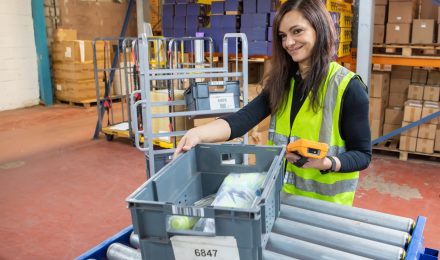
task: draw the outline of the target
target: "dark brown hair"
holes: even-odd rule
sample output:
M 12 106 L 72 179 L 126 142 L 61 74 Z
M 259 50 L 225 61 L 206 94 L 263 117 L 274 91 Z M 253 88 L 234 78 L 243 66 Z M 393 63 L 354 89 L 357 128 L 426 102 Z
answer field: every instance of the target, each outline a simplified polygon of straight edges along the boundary
M 289 0 L 282 4 L 275 17 L 273 23 L 273 33 L 272 48 L 271 69 L 264 79 L 264 91 L 268 94 L 272 113 L 276 112 L 285 102 L 289 92 L 291 79 L 298 70 L 298 63 L 293 61 L 290 55 L 286 52 L 282 46 L 282 40 L 279 34 L 279 28 L 281 21 L 285 14 L 293 10 L 299 11 L 308 21 L 314 29 L 316 33 L 316 41 L 312 51 L 310 68 L 301 86 L 306 94 L 311 93 L 311 102 L 313 110 L 316 111 L 322 106 L 322 101 L 319 97 L 321 86 L 325 79 L 334 51 L 335 42 L 336 38 L 334 25 L 332 20 L 322 1 L 323 0 Z

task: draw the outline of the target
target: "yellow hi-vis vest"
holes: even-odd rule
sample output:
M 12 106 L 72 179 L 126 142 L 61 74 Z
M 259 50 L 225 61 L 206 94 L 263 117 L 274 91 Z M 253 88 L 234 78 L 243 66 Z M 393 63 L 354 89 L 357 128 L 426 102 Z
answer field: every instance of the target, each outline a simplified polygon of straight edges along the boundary
M 291 130 L 290 127 L 290 116 L 292 104 L 292 98 L 294 90 L 294 79 L 291 80 L 291 86 L 286 104 L 280 108 L 277 112 L 272 115 L 269 131 L 269 136 L 268 143 L 274 145 L 285 145 L 298 139 L 304 139 L 322 142 L 329 145 L 328 155 L 335 156 L 345 151 L 345 142 L 341 137 L 339 130 L 339 126 L 342 100 L 343 95 L 349 81 L 356 75 L 335 62 L 331 62 L 324 84 L 320 99 L 324 99 L 323 108 L 315 113 L 310 105 L 310 99 L 308 95 L 294 120 Z M 358 181 L 359 171 L 348 173 L 330 172 L 322 175 L 318 169 L 306 169 L 300 168 L 286 161 L 286 169 L 284 181 L 283 191 L 289 193 L 347 205 L 352 205 Z

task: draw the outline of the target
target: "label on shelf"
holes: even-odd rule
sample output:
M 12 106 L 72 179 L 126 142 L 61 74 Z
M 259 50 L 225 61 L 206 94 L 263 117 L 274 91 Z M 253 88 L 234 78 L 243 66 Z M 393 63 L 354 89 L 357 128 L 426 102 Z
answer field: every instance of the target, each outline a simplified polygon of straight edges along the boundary
M 174 236 L 170 238 L 174 254 L 176 260 L 208 259 L 225 260 L 239 260 L 239 253 L 236 240 L 233 236 L 218 236 L 214 237 L 194 236 Z
M 234 97 L 233 93 L 222 93 L 218 94 L 210 94 L 209 101 L 211 110 L 226 109 L 234 109 L 235 107 L 234 101 Z

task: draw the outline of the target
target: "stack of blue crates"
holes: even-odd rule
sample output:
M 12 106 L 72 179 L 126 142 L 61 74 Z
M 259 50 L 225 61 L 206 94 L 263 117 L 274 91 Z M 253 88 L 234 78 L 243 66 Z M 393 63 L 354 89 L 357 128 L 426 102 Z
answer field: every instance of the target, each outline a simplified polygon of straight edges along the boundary
M 259 55 L 272 56 L 272 50 L 271 46 L 272 36 L 272 23 L 278 1 L 272 0 L 243 0 L 243 13 L 241 19 L 241 25 L 240 32 L 244 33 L 247 35 L 249 47 L 249 55 Z
M 196 32 L 205 25 L 205 21 L 207 21 L 207 15 L 209 7 L 207 5 L 195 3 L 194 1 L 190 0 L 165 0 L 162 9 L 162 28 L 163 36 L 168 37 L 192 37 L 196 36 Z M 190 42 L 185 42 L 185 52 L 192 52 Z
M 210 28 L 202 28 L 201 31 L 204 32 L 205 36 L 213 38 L 214 44 L 214 52 L 223 52 L 223 38 L 224 34 L 229 33 L 234 33 L 239 32 L 240 24 L 240 16 L 242 8 L 242 2 L 237 0 L 228 0 L 224 1 L 218 1 L 212 2 L 211 7 Z M 237 52 L 236 48 L 235 39 L 233 40 L 229 40 L 228 45 L 228 53 L 235 53 Z

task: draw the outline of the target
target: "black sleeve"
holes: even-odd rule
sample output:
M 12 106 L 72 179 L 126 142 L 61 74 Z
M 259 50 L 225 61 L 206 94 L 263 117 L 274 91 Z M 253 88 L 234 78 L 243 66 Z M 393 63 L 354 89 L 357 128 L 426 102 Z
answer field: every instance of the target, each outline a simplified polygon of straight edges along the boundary
M 346 152 L 342 153 L 337 156 L 341 162 L 341 168 L 339 172 L 346 172 L 359 171 L 367 168 L 371 160 L 372 153 L 371 150 L 371 136 L 368 119 L 369 115 L 369 101 L 368 94 L 364 85 L 359 78 L 355 77 L 348 84 L 343 97 L 340 127 L 341 137 L 345 140 Z
M 235 113 L 222 117 L 226 121 L 227 121 L 231 129 L 231 134 L 229 140 L 242 136 L 254 127 L 260 122 L 270 115 L 270 110 L 269 103 L 267 95 L 263 92 L 254 99 L 244 107 Z

